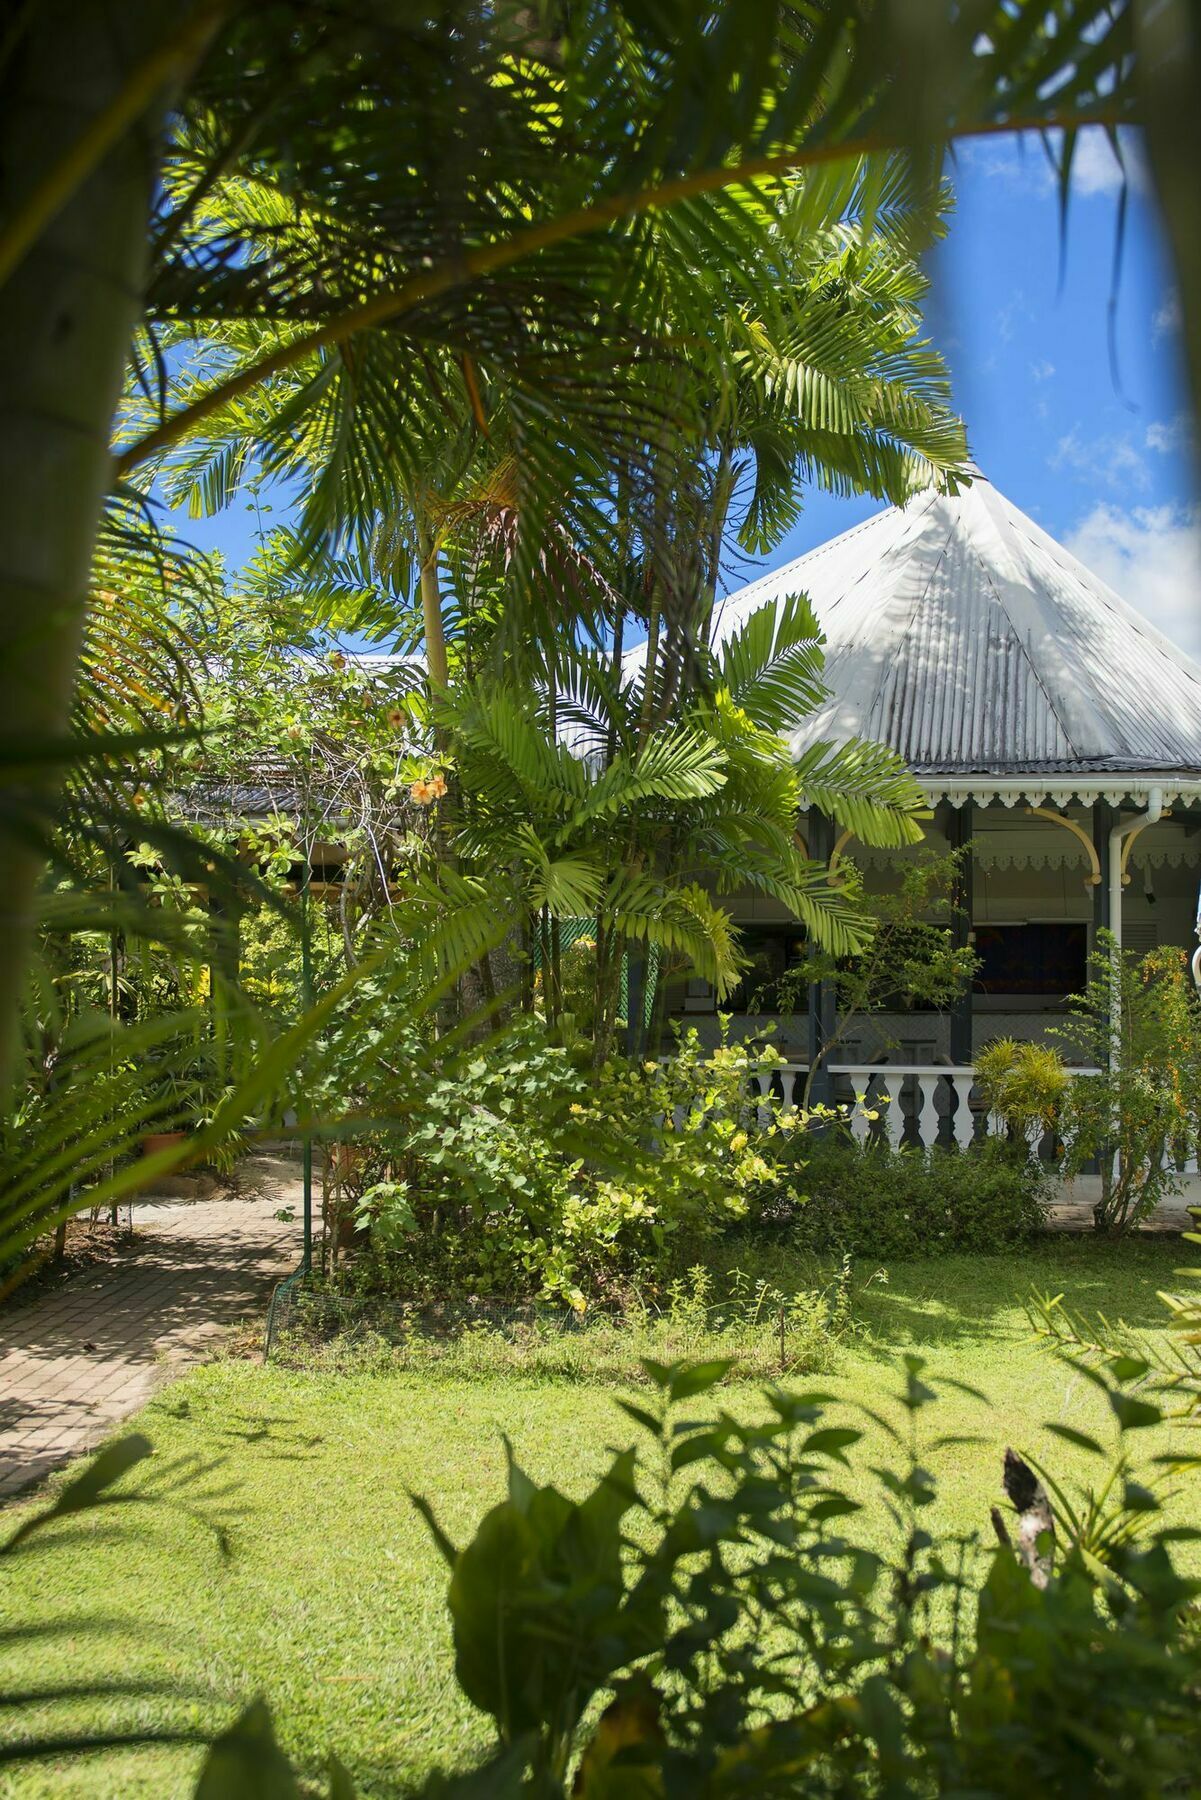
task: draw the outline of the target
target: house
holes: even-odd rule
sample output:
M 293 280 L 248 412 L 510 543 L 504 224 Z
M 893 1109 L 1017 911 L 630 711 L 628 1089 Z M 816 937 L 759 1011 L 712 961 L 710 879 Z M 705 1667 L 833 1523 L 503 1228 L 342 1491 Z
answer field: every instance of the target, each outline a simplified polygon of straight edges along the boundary
M 875 1065 L 920 1072 L 958 1070 L 966 1081 L 980 1045 L 999 1034 L 1039 1039 L 1064 1017 L 1066 995 L 1080 991 L 1097 930 L 1108 925 L 1129 949 L 1193 945 L 1201 852 L 1201 669 L 979 474 L 957 497 L 929 493 L 888 509 L 722 602 L 713 635 L 717 644 L 767 601 L 807 593 L 826 634 L 826 703 L 791 736 L 796 752 L 817 741 L 863 736 L 898 750 L 917 776 L 931 808 L 925 841 L 938 849 L 966 846 L 959 922 L 981 960 L 977 979 L 948 1014 L 909 1012 L 884 1018 L 837 1054 L 861 1074 Z M 757 967 L 757 985 L 804 954 L 798 927 L 777 903 L 749 893 L 730 902 Z M 814 811 L 806 827 L 809 854 L 834 861 L 853 853 L 870 890 L 909 852 L 864 849 Z M 805 1065 L 834 1024 L 832 993 L 813 986 L 806 1015 L 777 1020 L 776 1042 L 797 1065 Z M 688 980 L 673 994 L 674 1011 L 716 1036 L 715 1000 L 705 984 Z M 745 1010 L 749 984 L 733 1000 L 733 1035 L 755 1036 L 769 1021 Z

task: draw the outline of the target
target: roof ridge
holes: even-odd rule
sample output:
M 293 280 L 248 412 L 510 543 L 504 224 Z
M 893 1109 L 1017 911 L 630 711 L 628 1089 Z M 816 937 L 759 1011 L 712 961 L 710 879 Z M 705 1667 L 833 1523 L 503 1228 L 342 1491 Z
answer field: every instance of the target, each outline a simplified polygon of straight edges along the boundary
M 777 584 L 793 570 L 812 559 L 834 552 L 858 535 L 898 514 L 904 515 L 915 501 L 931 501 L 940 497 L 934 489 L 926 489 L 912 496 L 905 506 L 887 505 L 819 544 L 812 546 L 776 569 L 762 572 L 738 590 L 724 595 L 716 603 L 718 618 L 714 625 L 720 624 L 722 612 L 727 605 L 741 606 L 752 601 L 758 589 Z
M 1110 732 L 1118 729 L 1116 720 L 1098 704 L 1095 693 L 1082 681 L 1076 665 L 1062 647 L 1055 617 L 1049 615 L 1048 600 L 1030 565 L 1029 557 L 1009 515 L 1010 503 L 988 482 L 976 484 L 983 522 L 1017 569 L 1012 583 L 1006 583 L 1005 571 L 982 562 L 992 581 L 1006 584 L 1000 601 L 1020 643 L 1024 626 L 1038 625 L 1043 635 L 1037 652 L 1057 683 L 1057 693 L 1048 689 L 1047 676 L 1035 659 L 1034 648 L 1022 647 L 1028 663 L 1067 742 L 1078 757 L 1105 754 L 1106 726 Z

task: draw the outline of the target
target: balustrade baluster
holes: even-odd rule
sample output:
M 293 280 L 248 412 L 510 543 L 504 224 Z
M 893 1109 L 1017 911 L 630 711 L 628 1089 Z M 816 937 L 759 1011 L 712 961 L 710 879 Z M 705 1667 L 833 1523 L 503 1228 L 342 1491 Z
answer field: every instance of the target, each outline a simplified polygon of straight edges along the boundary
M 960 1149 L 965 1151 L 971 1147 L 975 1133 L 975 1119 L 971 1109 L 970 1100 L 974 1082 L 974 1072 L 960 1070 L 951 1075 L 950 1080 L 952 1091 L 955 1097 L 955 1109 L 952 1122 L 953 1137 Z
M 934 1074 L 922 1074 L 917 1077 L 917 1127 L 919 1142 L 924 1147 L 933 1146 L 937 1141 L 939 1121 L 936 1105 L 937 1091 L 941 1077 Z
M 905 1120 L 901 1105 L 901 1094 L 906 1077 L 903 1071 L 889 1070 L 881 1076 L 882 1085 L 888 1098 L 888 1103 L 884 1110 L 885 1127 L 890 1144 L 895 1148 L 900 1146 L 904 1132 Z
M 853 1137 L 860 1143 L 866 1143 L 871 1136 L 872 1121 L 864 1116 L 866 1111 L 871 1109 L 873 1104 L 872 1091 L 875 1078 L 870 1070 L 859 1068 L 850 1068 L 845 1071 L 849 1077 L 855 1097 L 850 1120 L 850 1126 Z

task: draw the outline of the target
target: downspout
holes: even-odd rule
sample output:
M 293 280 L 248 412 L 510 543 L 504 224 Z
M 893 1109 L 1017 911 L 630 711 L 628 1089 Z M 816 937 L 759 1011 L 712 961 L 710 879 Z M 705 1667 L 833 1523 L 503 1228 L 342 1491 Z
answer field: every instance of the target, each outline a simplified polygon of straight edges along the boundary
M 1110 928 L 1113 938 L 1111 996 L 1111 1060 L 1116 1062 L 1120 1053 L 1120 985 L 1118 980 L 1123 941 L 1122 922 L 1122 854 L 1125 839 L 1160 820 L 1163 813 L 1163 789 L 1157 786 L 1148 789 L 1148 803 L 1145 812 L 1118 822 L 1111 829 L 1108 840 L 1108 871 Z

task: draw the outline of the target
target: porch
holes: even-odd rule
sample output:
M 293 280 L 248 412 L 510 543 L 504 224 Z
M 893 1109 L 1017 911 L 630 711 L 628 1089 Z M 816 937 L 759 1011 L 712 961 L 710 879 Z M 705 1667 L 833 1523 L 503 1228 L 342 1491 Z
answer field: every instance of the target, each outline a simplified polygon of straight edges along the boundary
M 882 1064 L 830 1064 L 825 1069 L 834 1106 L 848 1109 L 851 1135 L 860 1143 L 876 1143 L 893 1148 L 967 1150 L 989 1137 L 1003 1134 L 1004 1124 L 987 1109 L 972 1066 L 949 1066 L 894 1062 Z M 1154 1231 L 1193 1231 L 1198 1225 L 1188 1209 L 1201 1207 L 1201 1144 L 1178 1145 L 1173 1165 L 1182 1178 L 1179 1192 L 1164 1200 L 1142 1228 Z M 1092 1209 L 1101 1196 L 1100 1175 L 1087 1173 L 1059 1182 L 1050 1206 L 1049 1227 L 1058 1230 L 1088 1230 L 1093 1226 Z M 751 1077 L 762 1100 L 802 1107 L 810 1068 L 805 1063 L 789 1061 Z M 1054 1132 L 1047 1132 L 1031 1143 L 1030 1154 L 1052 1170 L 1063 1146 Z M 1067 1070 L 1072 1078 L 1097 1072 L 1081 1066 Z
M 878 1082 L 906 1072 L 905 1112 L 945 1121 L 963 1110 L 946 1095 L 959 1092 L 980 1049 L 1000 1036 L 1051 1043 L 1072 1062 L 1069 997 L 1084 992 L 1100 931 L 1109 930 L 1135 956 L 1173 946 L 1186 958 L 1193 947 L 1201 853 L 1201 784 L 1096 791 L 1076 776 L 1014 784 L 1002 798 L 977 781 L 968 793 L 947 794 L 948 783 L 929 783 L 932 808 L 921 845 L 890 850 L 868 848 L 836 833 L 822 814 L 811 810 L 802 827 L 810 855 L 827 862 L 832 883 L 849 861 L 857 865 L 867 897 L 899 887 L 907 862 L 958 852 L 960 873 L 947 922 L 956 944 L 970 947 L 978 960 L 975 978 L 950 1005 L 925 1007 L 903 995 L 848 1018 L 840 1010 L 836 983 L 803 979 L 809 951 L 803 927 L 772 899 L 748 893 L 728 902 L 751 967 L 737 990 L 719 1004 L 708 983 L 684 975 L 669 985 L 667 1015 L 677 1026 L 695 1028 L 703 1042 L 766 1040 L 798 1071 L 821 1062 L 814 1097 L 831 1100 L 826 1068 L 846 1098 L 851 1078 L 876 1070 Z M 961 1141 L 968 1128 L 963 1118 L 957 1127 L 941 1127 Z M 774 1003 L 788 992 L 791 1007 Z

